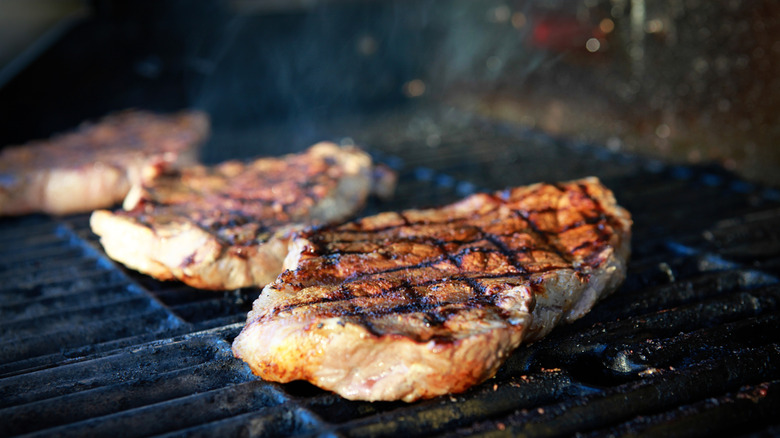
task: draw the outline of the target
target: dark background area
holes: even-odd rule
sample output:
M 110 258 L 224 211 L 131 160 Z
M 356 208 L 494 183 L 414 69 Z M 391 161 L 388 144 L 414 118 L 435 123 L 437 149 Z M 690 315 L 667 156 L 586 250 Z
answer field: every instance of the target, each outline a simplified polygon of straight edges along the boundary
M 343 126 L 374 122 L 382 112 L 405 111 L 404 107 L 432 104 L 540 130 L 555 136 L 681 163 L 714 163 L 754 181 L 780 184 L 779 110 L 780 80 L 780 8 L 772 1 L 735 2 L 594 0 L 578 2 L 494 1 L 481 2 L 459 1 L 194 1 L 166 0 L 162 1 L 94 1 L 80 4 L 80 14 L 45 44 L 31 44 L 22 63 L 6 62 L 18 70 L 0 85 L 0 144 L 17 144 L 71 128 L 83 121 L 129 107 L 168 111 L 190 106 L 208 111 L 214 122 L 214 137 L 202 152 L 205 161 L 300 149 L 317 140 L 350 135 Z M 29 8 L 50 9 L 52 3 L 40 0 L 22 4 Z

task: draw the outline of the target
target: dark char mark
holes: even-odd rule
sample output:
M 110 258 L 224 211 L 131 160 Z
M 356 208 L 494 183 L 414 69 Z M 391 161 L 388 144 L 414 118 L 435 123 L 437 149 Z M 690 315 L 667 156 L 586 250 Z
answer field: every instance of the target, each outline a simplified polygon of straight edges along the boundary
M 461 268 L 462 257 L 472 252 L 498 253 L 507 258 L 518 273 L 511 275 L 454 276 L 425 281 L 417 284 L 404 281 L 399 285 L 382 290 L 371 297 L 380 298 L 404 290 L 411 303 L 391 307 L 366 309 L 348 305 L 338 310 L 337 315 L 355 317 L 374 335 L 382 336 L 367 317 L 378 317 L 394 314 L 423 313 L 428 326 L 440 326 L 463 307 L 455 308 L 451 306 L 483 307 L 494 304 L 495 295 L 489 295 L 477 280 L 492 278 L 521 278 L 527 281 L 532 274 L 541 274 L 561 268 L 552 267 L 531 273 L 517 261 L 516 254 L 536 249 L 530 248 L 509 249 L 499 238 L 531 230 L 544 245 L 538 249 L 554 253 L 570 265 L 573 255 L 561 250 L 551 239 L 552 235 L 609 220 L 600 203 L 591 196 L 584 185 L 579 185 L 579 191 L 591 200 L 598 213 L 561 229 L 556 232 L 541 230 L 535 222 L 530 219 L 530 214 L 557 210 L 553 208 L 528 211 L 512 209 L 512 213 L 524 221 L 529 228 L 506 235 L 496 235 L 479 230 L 478 238 L 468 241 L 450 241 L 421 236 L 408 240 L 438 246 L 443 255 L 414 264 L 370 273 L 357 273 L 343 280 L 344 284 L 395 272 L 427 268 L 447 260 Z M 425 287 L 459 281 L 469 286 L 474 293 L 474 297 L 465 302 L 428 302 L 413 287 Z M 336 233 L 359 233 L 374 234 L 407 226 L 455 223 L 475 219 L 478 215 L 452 221 L 440 222 L 421 221 L 413 222 L 400 212 L 401 224 L 369 230 L 347 230 L 334 226 L 326 226 L 304 233 L 318 248 L 306 250 L 318 254 L 323 242 L 317 231 L 327 230 Z M 356 298 L 345 288 L 340 288 L 336 294 L 304 303 L 292 304 L 278 308 L 275 313 L 281 313 L 297 307 L 352 300 Z M 444 246 L 449 243 L 463 244 L 477 242 L 482 240 L 488 241 L 496 248 L 466 248 L 454 254 L 447 253 Z M 338 258 L 344 254 L 363 254 L 363 251 L 337 251 L 325 256 L 333 263 L 338 263 Z M 496 195 L 489 195 L 499 204 L 505 204 L 511 192 L 506 191 Z M 539 276 L 528 285 L 538 294 L 543 277 Z M 574 251 L 598 243 L 597 239 L 578 246 Z M 607 231 L 598 226 L 600 239 L 604 239 Z M 565 188 L 555 185 L 559 191 L 566 192 Z M 331 244 L 346 241 L 330 240 Z M 496 207 L 484 214 L 495 211 Z
M 578 187 L 581 193 L 585 196 L 591 201 L 595 208 L 599 213 L 597 217 L 601 220 L 604 221 L 612 227 L 614 227 L 614 218 L 606 214 L 601 203 L 592 196 L 584 184 L 579 184 Z M 598 227 L 596 227 L 598 231 L 597 232 L 601 240 L 606 240 L 610 234 L 601 226 Z M 595 223 L 599 221 L 593 222 Z
M 567 254 L 559 249 L 556 244 L 552 242 L 549 235 L 538 227 L 529 217 L 531 213 L 513 209 L 512 213 L 523 219 L 527 223 L 529 227 L 540 240 L 544 242 L 546 247 L 551 248 L 552 252 L 568 263 L 571 263 L 571 257 Z

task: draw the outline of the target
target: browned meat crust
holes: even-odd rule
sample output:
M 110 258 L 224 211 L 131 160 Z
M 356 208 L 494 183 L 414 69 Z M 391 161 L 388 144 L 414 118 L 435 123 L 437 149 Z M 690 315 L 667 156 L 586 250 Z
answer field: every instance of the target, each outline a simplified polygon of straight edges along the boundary
M 141 111 L 127 111 L 106 117 L 95 123 L 86 123 L 73 132 L 19 146 L 7 147 L 0 152 L 0 215 L 18 215 L 37 212 L 56 214 L 68 214 L 109 207 L 123 200 L 131 186 L 140 182 L 147 172 L 174 166 L 195 163 L 196 147 L 208 136 L 209 122 L 205 114 L 197 112 L 185 112 L 169 115 L 162 115 Z
M 355 214 L 363 205 L 372 187 L 371 157 L 356 148 L 341 148 L 331 143 L 320 143 L 301 154 L 259 159 L 249 163 L 230 161 L 213 167 L 199 166 L 162 174 L 141 187 L 134 188 L 125 201 L 125 211 L 95 211 L 91 219 L 91 225 L 109 256 L 132 268 L 162 280 L 177 279 L 194 287 L 220 290 L 268 284 L 280 273 L 290 231 L 300 226 L 341 221 Z
M 253 371 L 263 379 L 282 382 L 303 379 L 350 399 L 411 401 L 461 391 L 490 377 L 520 343 L 544 337 L 560 320 L 570 321 L 584 315 L 599 298 L 614 291 L 624 278 L 630 248 L 630 214 L 616 204 L 612 193 L 593 178 L 559 184 L 538 184 L 490 194 L 478 194 L 443 208 L 386 213 L 342 225 L 302 232 L 291 244 L 284 271 L 274 283 L 267 285 L 248 316 L 247 324 L 232 346 L 235 355 L 247 362 Z

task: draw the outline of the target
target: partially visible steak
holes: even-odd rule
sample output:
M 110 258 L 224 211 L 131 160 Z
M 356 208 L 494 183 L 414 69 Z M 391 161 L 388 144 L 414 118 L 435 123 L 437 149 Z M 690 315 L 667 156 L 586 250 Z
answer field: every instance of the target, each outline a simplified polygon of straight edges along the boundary
M 356 213 L 364 204 L 372 188 L 372 161 L 368 155 L 356 148 L 341 148 L 331 143 L 318 143 L 304 153 L 275 158 L 263 158 L 247 163 L 231 161 L 212 167 L 200 166 L 164 173 L 131 191 L 125 201 L 124 210 L 116 211 L 99 210 L 93 213 L 90 223 L 93 231 L 101 237 L 101 243 L 109 256 L 131 268 L 162 280 L 177 279 L 196 288 L 222 290 L 267 284 L 277 277 L 281 269 L 291 231 L 305 225 L 321 224 L 345 220 Z
M 18 215 L 39 212 L 54 214 L 69 214 L 109 207 L 122 201 L 132 185 L 140 183 L 147 173 L 173 166 L 194 164 L 196 155 L 196 147 L 208 136 L 209 122 L 205 114 L 191 111 L 168 115 L 132 110 L 108 116 L 95 123 L 86 123 L 73 132 L 19 146 L 5 147 L 0 154 L 0 215 Z
M 291 244 L 282 275 L 264 289 L 247 318 L 247 324 L 233 343 L 234 354 L 248 363 L 254 373 L 266 380 L 285 382 L 302 379 L 352 400 L 413 400 L 462 391 L 490 377 L 521 342 L 539 339 L 561 321 L 571 321 L 587 313 L 598 299 L 614 291 L 624 279 L 630 248 L 630 214 L 617 205 L 611 192 L 593 178 L 558 184 L 539 184 L 488 194 L 478 194 L 442 208 L 381 214 L 338 226 L 322 227 L 300 233 Z

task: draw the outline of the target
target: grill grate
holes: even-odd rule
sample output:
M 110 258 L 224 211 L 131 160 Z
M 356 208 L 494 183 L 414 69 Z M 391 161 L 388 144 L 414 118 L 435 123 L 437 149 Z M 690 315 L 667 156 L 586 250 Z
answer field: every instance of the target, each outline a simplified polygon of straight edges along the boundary
M 513 435 L 544 436 L 580 433 L 592 437 L 635 434 L 688 436 L 724 432 L 776 431 L 780 374 L 780 309 L 780 235 L 780 207 L 776 195 L 709 168 L 674 167 L 520 130 L 473 121 L 443 130 L 438 147 L 419 147 L 420 139 L 393 137 L 400 130 L 378 125 L 351 133 L 358 143 L 372 146 L 377 159 L 399 170 L 401 185 L 393 201 L 370 204 L 365 213 L 446 203 L 476 191 L 598 174 L 635 217 L 634 250 L 625 285 L 581 320 L 553 331 L 547 338 L 518 350 L 493 378 L 461 394 L 411 404 L 350 402 L 305 383 L 281 385 L 258 381 L 229 350 L 259 289 L 214 293 L 156 281 L 118 266 L 104 257 L 84 215 L 60 218 L 37 216 L 3 220 L 0 229 L 0 394 L 0 435 L 61 436 L 161 436 L 309 435 L 350 436 Z

